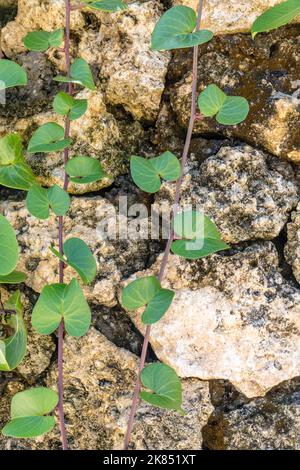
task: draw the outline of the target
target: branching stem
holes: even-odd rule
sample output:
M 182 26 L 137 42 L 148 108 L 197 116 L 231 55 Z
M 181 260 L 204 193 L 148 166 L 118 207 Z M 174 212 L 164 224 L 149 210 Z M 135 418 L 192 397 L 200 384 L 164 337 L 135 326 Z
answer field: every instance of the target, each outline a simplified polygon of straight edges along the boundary
M 193 47 L 193 68 L 192 91 L 192 97 L 190 118 L 184 147 L 181 160 L 181 174 L 179 179 L 177 180 L 172 213 L 173 218 L 178 212 L 181 193 L 181 188 L 190 147 L 193 129 L 196 116 L 197 87 L 198 71 L 198 46 Z M 138 372 L 138 377 L 135 385 L 130 413 L 124 443 L 124 450 L 128 449 L 129 444 L 139 400 L 139 396 L 141 388 L 140 376 L 145 364 L 148 348 L 151 329 L 151 325 L 148 325 L 146 328 L 142 350 Z M 170 253 L 170 248 L 174 238 L 174 232 L 171 227 L 169 236 L 164 253 L 158 277 L 160 283 L 163 279 L 164 275 Z M 200 0 L 198 4 L 198 9 L 196 30 L 200 29 L 203 7 L 203 0 Z

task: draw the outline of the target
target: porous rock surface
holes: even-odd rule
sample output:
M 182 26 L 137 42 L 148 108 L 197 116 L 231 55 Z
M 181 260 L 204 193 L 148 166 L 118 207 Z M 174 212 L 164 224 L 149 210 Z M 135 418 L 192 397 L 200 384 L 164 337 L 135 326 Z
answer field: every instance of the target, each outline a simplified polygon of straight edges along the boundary
M 295 277 L 298 282 L 300 282 L 300 206 L 298 203 L 296 210 L 291 213 L 291 219 L 287 226 L 287 241 L 285 245 L 284 250 L 285 257 L 287 261 L 291 266 Z
M 223 378 L 230 380 L 236 388 L 249 397 L 264 395 L 269 389 L 281 382 L 300 374 L 299 365 L 300 291 L 284 280 L 278 269 L 278 257 L 273 244 L 269 242 L 255 244 L 243 250 L 238 250 L 229 256 L 221 255 L 214 255 L 206 259 L 188 262 L 172 255 L 163 285 L 176 290 L 175 298 L 170 308 L 160 321 L 152 326 L 150 339 L 153 349 L 160 359 L 175 368 L 181 377 L 198 377 L 204 380 Z M 139 329 L 144 333 L 145 327 L 141 321 L 141 312 L 137 311 L 130 316 Z M 151 269 L 137 274 L 133 277 L 157 274 L 161 257 Z

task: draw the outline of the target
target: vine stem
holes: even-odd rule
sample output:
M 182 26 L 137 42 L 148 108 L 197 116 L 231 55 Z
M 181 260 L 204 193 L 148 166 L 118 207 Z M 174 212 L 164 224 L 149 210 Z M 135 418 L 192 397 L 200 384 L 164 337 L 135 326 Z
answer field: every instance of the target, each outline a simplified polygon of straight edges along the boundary
M 197 85 L 198 75 L 198 46 L 194 46 L 193 51 L 192 99 L 190 118 L 184 146 L 181 161 L 181 173 L 179 178 L 176 183 L 175 193 L 172 214 L 173 219 L 178 211 L 181 194 L 181 188 L 190 147 L 193 129 L 196 116 Z M 141 388 L 140 376 L 145 364 L 151 330 L 151 325 L 147 325 L 145 333 L 138 371 L 138 375 L 134 390 L 132 403 L 124 443 L 124 450 L 128 450 L 129 444 L 139 400 L 139 396 Z M 169 236 L 162 260 L 160 270 L 158 276 L 160 283 L 163 279 L 165 271 L 169 258 L 171 245 L 174 239 L 174 231 L 171 227 Z M 204 0 L 200 0 L 198 4 L 196 31 L 200 30 Z
M 64 389 L 63 384 L 63 357 L 64 335 L 64 323 L 62 319 L 58 329 L 58 392 L 59 396 L 58 407 L 59 422 L 60 428 L 62 447 L 64 451 L 68 449 L 67 437 L 65 425 L 63 398 Z M 71 0 L 65 0 L 66 10 L 65 41 L 64 50 L 65 54 L 66 72 L 68 77 L 70 77 L 70 67 L 71 63 L 70 54 L 70 27 L 71 5 Z M 63 243 L 64 239 L 63 232 L 64 216 L 58 216 L 59 232 L 59 253 L 63 256 Z M 64 263 L 60 259 L 59 264 L 59 282 L 64 283 Z M 65 120 L 65 132 L 64 137 L 68 140 L 70 133 L 70 120 L 68 115 Z M 67 191 L 69 182 L 68 175 L 64 171 L 64 180 L 63 189 Z M 68 162 L 69 156 L 69 150 L 67 147 L 64 151 L 64 166 Z M 71 96 L 73 93 L 72 83 L 68 83 L 68 91 Z

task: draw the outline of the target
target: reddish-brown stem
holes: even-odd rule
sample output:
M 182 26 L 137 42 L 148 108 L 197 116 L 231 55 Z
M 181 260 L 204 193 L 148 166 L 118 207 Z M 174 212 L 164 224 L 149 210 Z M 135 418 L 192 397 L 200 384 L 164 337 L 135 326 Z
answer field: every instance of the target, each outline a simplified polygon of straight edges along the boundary
M 61 320 L 58 331 L 58 392 L 59 396 L 58 409 L 61 439 L 63 450 L 67 450 L 68 448 L 67 438 L 65 426 L 63 399 L 63 356 L 64 334 L 64 322 Z M 70 77 L 70 27 L 71 5 L 70 0 L 65 0 L 66 6 L 66 20 L 65 43 L 64 50 L 65 54 L 66 70 L 67 76 Z M 58 216 L 59 232 L 59 253 L 63 256 L 63 226 L 64 220 L 63 216 Z M 64 283 L 64 263 L 60 259 L 59 264 L 59 282 Z M 66 117 L 65 122 L 65 139 L 69 138 L 70 132 L 70 121 L 69 117 Z M 65 171 L 64 176 L 64 183 L 63 187 L 67 192 L 68 186 L 68 176 Z M 64 166 L 67 162 L 69 157 L 69 151 L 67 147 L 64 151 Z M 71 82 L 68 85 L 68 91 L 70 95 L 73 91 Z
M 178 211 L 181 194 L 181 187 L 190 147 L 193 129 L 196 116 L 197 85 L 198 67 L 198 46 L 193 47 L 193 68 L 192 91 L 192 98 L 190 118 L 184 147 L 181 160 L 181 174 L 178 180 L 177 179 L 172 213 L 172 218 Z M 124 443 L 124 450 L 128 449 L 129 444 L 139 400 L 139 396 L 141 388 L 140 374 L 145 364 L 151 329 L 151 325 L 148 325 L 146 328 L 140 361 L 138 371 L 138 375 L 134 390 L 132 403 Z M 174 239 L 174 232 L 171 227 L 169 236 L 163 256 L 160 269 L 158 276 L 160 283 L 163 279 L 169 256 L 171 245 Z M 200 0 L 198 4 L 198 9 L 196 30 L 200 29 L 203 7 L 203 0 Z

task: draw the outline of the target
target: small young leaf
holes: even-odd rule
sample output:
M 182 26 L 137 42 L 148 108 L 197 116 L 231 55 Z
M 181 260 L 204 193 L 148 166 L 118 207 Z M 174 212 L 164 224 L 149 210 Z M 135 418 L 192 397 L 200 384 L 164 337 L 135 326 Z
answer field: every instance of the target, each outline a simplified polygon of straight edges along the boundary
M 67 147 L 72 143 L 72 139 L 64 139 L 64 128 L 56 123 L 51 122 L 43 125 L 36 130 L 31 138 L 29 142 L 28 149 L 28 153 L 41 153 L 56 152 L 62 150 Z
M 153 392 L 143 391 L 140 393 L 140 397 L 147 402 L 155 406 L 167 409 L 173 409 L 183 414 L 186 414 L 182 409 L 182 388 L 180 380 L 175 371 L 170 367 L 161 363 L 154 363 L 144 367 L 141 373 L 141 381 L 144 387 L 152 391 Z
M 8 300 L 5 304 L 5 309 L 11 310 L 15 310 L 15 314 L 11 314 L 8 316 L 7 325 L 14 331 L 12 335 L 5 339 L 0 341 L 0 371 L 10 371 L 16 368 L 22 361 L 26 353 L 27 339 L 27 335 L 25 325 L 23 319 L 23 311 L 20 292 L 16 291 Z
M 58 401 L 58 396 L 56 392 L 44 387 L 38 387 L 17 393 L 13 398 L 11 404 L 11 421 L 3 428 L 2 433 L 5 436 L 9 437 L 24 438 L 36 437 L 50 431 L 53 427 L 55 423 L 54 417 L 45 415 L 53 411 L 57 405 Z
M 0 284 L 18 284 L 24 282 L 24 281 L 26 278 L 26 274 L 22 272 L 17 271 L 13 271 L 9 274 L 5 275 L 0 275 Z
M 181 170 L 179 161 L 172 153 L 167 151 L 158 157 L 150 159 L 146 159 L 138 156 L 132 156 L 130 163 L 131 175 L 133 180 L 138 187 L 144 191 L 150 193 L 155 193 L 161 188 L 161 178 L 168 181 L 173 181 L 179 178 Z
M 72 63 L 70 70 L 70 77 L 60 76 L 53 77 L 55 81 L 66 83 L 71 83 L 78 84 L 89 89 L 93 91 L 96 89 L 93 78 L 90 68 L 88 64 L 84 59 L 78 58 Z
M 179 5 L 167 10 L 165 14 L 160 19 L 156 25 L 152 34 L 152 39 L 151 48 L 154 50 L 168 50 L 193 47 L 207 42 L 211 40 L 213 36 L 212 32 L 208 30 L 203 30 L 195 31 L 197 19 L 194 9 L 184 6 Z
M 17 86 L 22 86 L 27 84 L 27 75 L 24 69 L 14 62 L 10 60 L 0 59 L 0 91 L 9 88 Z
M 95 278 L 97 273 L 97 268 L 96 261 L 89 248 L 84 241 L 78 238 L 70 238 L 64 243 L 63 247 L 63 251 L 66 258 L 62 257 L 56 249 L 50 248 L 53 254 L 58 257 L 67 264 L 74 268 L 81 278 L 84 283 L 87 284 L 91 283 Z
M 245 120 L 249 112 L 249 105 L 247 100 L 244 97 L 228 96 L 213 83 L 205 88 L 205 90 L 199 95 L 198 102 L 199 109 L 204 116 L 212 117 L 216 115 L 217 122 L 224 125 L 235 125 L 240 123 Z
M 15 232 L 6 218 L 2 215 L 0 215 L 0 275 L 7 275 L 11 273 L 15 268 L 17 264 L 19 256 L 19 248 L 17 243 L 16 236 Z
M 141 278 L 132 282 L 125 287 L 122 292 L 122 306 L 128 310 L 135 310 L 143 306 L 147 305 L 142 317 L 143 324 L 152 324 L 158 321 L 166 313 L 172 302 L 174 296 L 174 292 L 168 289 L 163 289 L 155 276 L 150 276 L 148 277 Z
M 300 4 L 299 0 L 288 0 L 270 8 L 257 18 L 253 24 L 251 30 L 253 39 L 258 33 L 270 31 L 277 28 L 287 24 L 300 14 Z
M 29 32 L 23 39 L 23 43 L 26 48 L 32 51 L 46 51 L 50 47 L 59 47 L 63 41 L 64 35 L 64 29 L 59 29 L 52 32 L 42 31 L 44 30 Z
M 97 10 L 101 10 L 107 12 L 114 12 L 123 10 L 127 9 L 127 4 L 122 0 L 81 0 L 88 5 L 85 6 Z
M 62 115 L 68 115 L 71 121 L 79 118 L 86 112 L 87 108 L 87 99 L 75 99 L 66 93 L 61 92 L 56 95 L 53 104 L 53 106 L 56 113 Z
M 27 196 L 26 201 L 27 208 L 30 214 L 37 218 L 42 219 L 47 219 L 50 213 L 49 209 L 50 207 L 57 216 L 63 216 L 68 211 L 70 204 L 70 198 L 67 192 L 65 191 L 57 185 L 55 185 L 48 189 L 46 189 L 37 184 L 33 184 L 28 192 Z
M 66 172 L 69 176 L 70 181 L 77 184 L 82 184 L 91 183 L 99 180 L 106 176 L 106 175 L 99 161 L 93 158 L 82 156 L 77 156 L 69 160 L 66 165 Z
M 23 155 L 22 140 L 18 134 L 9 134 L 0 139 L 0 184 L 7 187 L 18 189 L 28 190 L 34 181 L 35 178 L 31 169 L 27 164 Z
M 45 335 L 53 333 L 58 327 L 62 319 L 68 334 L 76 337 L 83 336 L 89 328 L 91 320 L 91 312 L 79 284 L 75 278 L 68 285 L 64 284 L 54 284 L 44 287 L 40 296 L 32 312 L 32 325 L 38 332 Z

